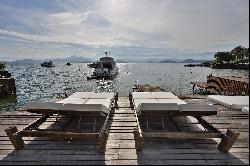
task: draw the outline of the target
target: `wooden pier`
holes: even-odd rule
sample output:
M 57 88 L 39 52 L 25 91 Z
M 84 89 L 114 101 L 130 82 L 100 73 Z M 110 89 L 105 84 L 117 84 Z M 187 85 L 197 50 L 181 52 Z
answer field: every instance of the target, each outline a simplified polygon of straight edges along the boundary
M 13 94 L 17 93 L 16 92 L 15 82 L 14 78 L 11 78 L 11 73 L 10 73 L 7 71 L 0 71 L 0 97 L 3 96 Z
M 183 66 L 188 67 L 210 67 L 205 65 L 205 64 L 187 64 Z
M 92 165 L 136 165 L 159 164 L 170 165 L 184 164 L 195 165 L 199 164 L 206 165 L 210 164 L 217 165 L 230 165 L 234 164 L 249 165 L 249 115 L 242 113 L 241 111 L 233 110 L 218 105 L 220 110 L 218 115 L 206 117 L 207 121 L 223 132 L 230 129 L 241 133 L 237 141 L 233 146 L 229 153 L 223 153 L 217 149 L 218 144 L 218 140 L 214 139 L 196 140 L 165 140 L 160 139 L 154 140 L 145 140 L 142 151 L 136 151 L 133 130 L 137 125 L 134 111 L 130 106 L 129 97 L 119 97 L 118 102 L 118 106 L 111 113 L 108 124 L 109 128 L 109 135 L 105 153 L 98 152 L 97 144 L 93 142 L 79 141 L 58 141 L 45 138 L 37 138 L 24 137 L 25 145 L 24 150 L 15 150 L 4 130 L 11 126 L 16 126 L 20 130 L 41 117 L 40 115 L 17 111 L 2 113 L 0 115 L 0 165 L 12 165 L 47 164 L 57 165 L 66 164 L 72 165 L 74 164 L 81 165 L 85 164 Z M 189 98 L 184 100 L 188 103 L 197 103 L 210 104 L 211 102 L 205 98 Z M 44 129 L 48 127 L 57 119 L 55 114 L 43 125 Z

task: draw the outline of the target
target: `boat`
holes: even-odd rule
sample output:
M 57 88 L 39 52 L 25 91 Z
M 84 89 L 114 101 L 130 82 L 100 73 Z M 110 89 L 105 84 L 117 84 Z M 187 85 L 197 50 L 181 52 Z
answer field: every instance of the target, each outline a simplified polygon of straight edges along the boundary
M 103 79 L 101 78 L 107 79 L 111 79 L 115 78 L 118 74 L 118 68 L 114 59 L 115 58 L 109 57 L 108 58 L 107 52 L 105 52 L 106 56 L 105 57 L 101 57 L 100 60 L 94 63 L 86 65 L 89 67 L 95 69 L 91 77 L 87 77 L 87 79 Z
M 42 63 L 41 62 L 41 67 L 55 67 L 55 66 L 51 60 L 50 61 L 46 61 Z
M 70 63 L 66 63 L 66 65 L 70 66 L 72 64 Z

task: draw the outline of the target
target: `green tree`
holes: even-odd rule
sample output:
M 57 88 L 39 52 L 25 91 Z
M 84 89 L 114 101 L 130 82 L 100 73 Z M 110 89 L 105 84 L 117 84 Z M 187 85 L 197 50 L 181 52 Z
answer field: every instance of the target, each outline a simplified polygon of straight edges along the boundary
M 214 56 L 216 62 L 220 64 L 224 62 L 224 61 L 228 63 L 232 60 L 233 60 L 233 56 L 232 56 L 231 52 L 217 52 Z
M 245 48 L 241 46 L 237 46 L 239 47 L 235 47 L 231 52 L 232 55 L 234 59 L 234 63 L 240 63 L 246 61 L 250 60 L 249 59 L 249 48 Z

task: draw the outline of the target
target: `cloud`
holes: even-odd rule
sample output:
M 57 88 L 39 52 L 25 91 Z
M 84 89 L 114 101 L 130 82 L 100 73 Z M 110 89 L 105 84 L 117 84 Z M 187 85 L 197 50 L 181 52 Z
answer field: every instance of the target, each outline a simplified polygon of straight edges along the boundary
M 92 48 L 92 53 L 99 50 L 96 48 L 121 48 L 128 47 L 136 49 L 139 47 L 164 49 L 165 51 L 171 49 L 179 50 L 206 51 L 220 51 L 220 49 L 231 49 L 238 45 L 249 46 L 249 0 L 219 0 L 202 1 L 198 0 L 158 0 L 157 2 L 150 0 L 59 0 L 52 1 L 24 0 L 18 1 L 0 1 L 0 36 L 11 37 L 13 42 L 15 37 L 17 42 L 23 40 L 30 42 L 38 47 L 41 42 L 61 44 L 69 43 L 75 45 L 79 45 L 88 46 Z M 1 38 L 0 44 L 7 39 Z M 4 48 L 6 54 L 8 49 Z M 54 50 L 59 49 L 55 46 Z M 46 48 L 40 47 L 41 50 Z

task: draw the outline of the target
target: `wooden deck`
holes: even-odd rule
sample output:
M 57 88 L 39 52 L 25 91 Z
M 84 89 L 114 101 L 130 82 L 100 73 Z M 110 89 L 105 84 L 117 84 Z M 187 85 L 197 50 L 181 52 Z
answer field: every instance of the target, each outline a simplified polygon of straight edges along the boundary
M 232 129 L 236 131 L 240 132 L 240 137 L 234 145 L 230 152 L 226 154 L 219 151 L 217 147 L 219 140 L 214 139 L 196 140 L 145 140 L 144 146 L 142 151 L 136 152 L 133 132 L 133 128 L 137 126 L 134 113 L 130 106 L 128 97 L 119 97 L 118 106 L 111 114 L 109 121 L 109 135 L 105 154 L 98 152 L 97 143 L 82 141 L 59 141 L 43 138 L 24 138 L 26 146 L 23 150 L 15 151 L 4 131 L 5 128 L 15 125 L 20 130 L 40 117 L 40 115 L 22 112 L 8 112 L 0 114 L 0 165 L 7 164 L 25 164 L 51 164 L 55 165 L 68 164 L 85 164 L 102 165 L 106 164 L 110 165 L 114 164 L 118 165 L 122 165 L 126 164 L 130 165 L 141 164 L 145 165 L 150 164 L 169 164 L 173 165 L 178 164 L 204 164 L 222 165 L 241 164 L 245 165 L 249 164 L 249 115 L 243 113 L 235 110 L 230 110 L 219 105 L 220 111 L 217 116 L 206 117 L 207 120 L 217 128 L 224 132 L 228 129 Z M 210 101 L 203 99 L 189 99 L 185 102 L 192 103 L 210 103 Z M 53 116 L 50 121 L 43 124 L 45 128 L 51 125 L 51 124 L 57 116 Z

